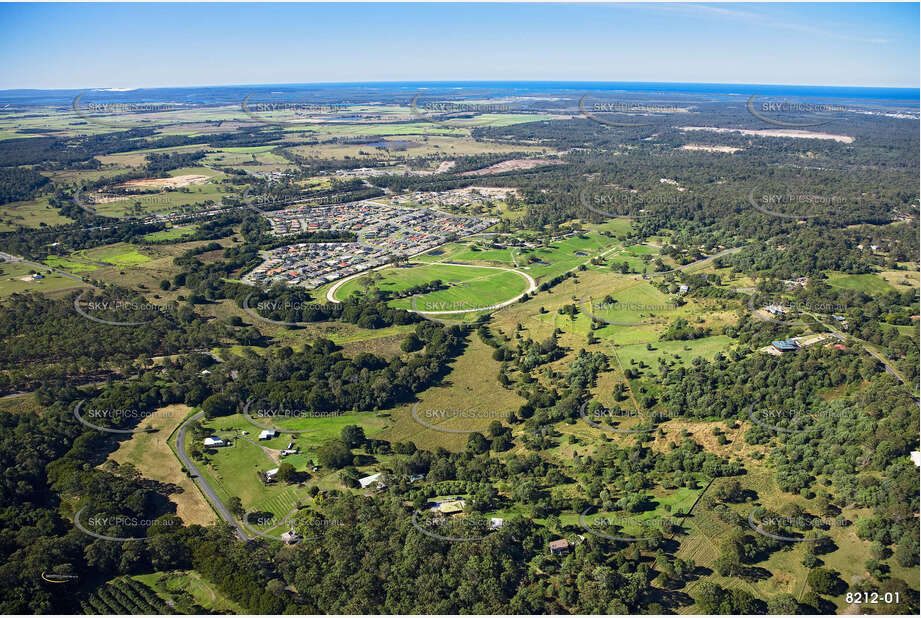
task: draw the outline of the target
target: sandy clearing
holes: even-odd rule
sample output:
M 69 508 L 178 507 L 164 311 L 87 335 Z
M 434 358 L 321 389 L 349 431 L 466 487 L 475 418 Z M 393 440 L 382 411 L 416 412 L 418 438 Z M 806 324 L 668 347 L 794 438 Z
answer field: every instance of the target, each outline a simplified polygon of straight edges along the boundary
M 201 175 L 182 175 L 174 177 L 162 178 L 140 179 L 127 181 L 115 186 L 118 188 L 175 188 L 195 184 L 201 184 L 211 178 L 209 176 Z
M 757 130 L 705 127 L 685 126 L 676 128 L 683 131 L 708 131 L 718 133 L 738 133 L 744 135 L 766 137 L 780 137 L 821 139 L 832 140 L 843 143 L 854 143 L 854 138 L 849 136 L 823 133 L 794 129 L 761 129 Z
M 556 165 L 563 164 L 563 160 L 526 158 L 503 161 L 487 167 L 462 173 L 461 176 L 481 176 L 501 173 L 513 171 L 521 171 L 543 166 Z
M 732 153 L 742 150 L 743 148 L 727 146 L 715 146 L 692 144 L 685 144 L 678 149 L 682 150 L 697 151 Z

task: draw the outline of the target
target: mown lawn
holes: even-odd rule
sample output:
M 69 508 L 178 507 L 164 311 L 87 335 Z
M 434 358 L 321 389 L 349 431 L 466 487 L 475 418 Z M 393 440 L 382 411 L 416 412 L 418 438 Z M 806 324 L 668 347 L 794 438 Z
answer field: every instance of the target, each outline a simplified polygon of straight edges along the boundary
M 494 305 L 514 297 L 526 290 L 528 285 L 524 277 L 505 271 L 438 264 L 427 264 L 396 268 L 388 268 L 376 273 L 381 278 L 373 285 L 379 290 L 395 293 L 436 280 L 441 280 L 446 288 L 421 295 L 415 299 L 416 309 L 432 311 L 472 309 Z M 337 298 L 344 299 L 354 292 L 363 290 L 363 283 L 375 276 L 371 274 L 348 281 L 336 291 Z M 392 306 L 407 309 L 412 308 L 413 301 L 410 297 L 391 301 Z

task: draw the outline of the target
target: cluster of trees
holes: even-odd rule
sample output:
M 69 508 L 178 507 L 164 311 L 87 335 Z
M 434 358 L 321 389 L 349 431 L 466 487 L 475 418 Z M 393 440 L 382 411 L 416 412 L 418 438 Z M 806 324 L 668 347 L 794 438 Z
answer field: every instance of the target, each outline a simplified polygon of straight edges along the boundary
M 50 182 L 47 178 L 33 169 L 19 168 L 0 168 L 0 205 L 13 202 L 33 199 L 40 190 Z
M 101 586 L 84 602 L 80 602 L 85 615 L 100 614 L 153 615 L 153 614 L 168 615 L 177 613 L 147 585 L 129 577 L 118 577 L 107 585 Z
M 676 318 L 660 335 L 660 339 L 664 341 L 669 340 L 678 340 L 683 341 L 696 339 L 710 336 L 711 332 L 710 328 L 701 326 L 695 327 L 689 324 L 687 320 L 683 318 Z
M 119 322 L 140 322 L 131 326 L 117 326 L 88 319 L 77 312 L 74 303 L 79 293 L 74 292 L 61 299 L 52 299 L 36 293 L 13 294 L 0 307 L 0 390 L 38 389 L 49 394 L 75 383 L 102 380 L 114 375 L 129 376 L 140 366 L 149 366 L 151 357 L 211 348 L 233 333 L 219 323 L 210 323 L 199 316 L 186 304 L 172 303 L 158 311 L 141 296 L 125 290 L 113 289 L 86 293 L 78 303 L 86 314 L 96 318 Z
M 250 400 L 259 401 L 258 407 L 270 407 L 274 409 L 300 409 L 318 412 L 345 411 L 368 411 L 388 408 L 411 400 L 415 394 L 437 382 L 444 374 L 447 365 L 462 348 L 463 334 L 458 327 L 446 327 L 430 322 L 420 322 L 413 334 L 426 345 L 424 352 L 404 359 L 397 357 L 390 360 L 366 352 L 350 358 L 345 356 L 332 341 L 320 338 L 296 351 L 289 347 L 276 348 L 264 355 L 252 355 L 245 358 L 232 358 L 213 368 L 207 382 L 209 390 L 220 393 L 236 403 L 232 408 L 220 407 L 225 414 L 241 408 Z

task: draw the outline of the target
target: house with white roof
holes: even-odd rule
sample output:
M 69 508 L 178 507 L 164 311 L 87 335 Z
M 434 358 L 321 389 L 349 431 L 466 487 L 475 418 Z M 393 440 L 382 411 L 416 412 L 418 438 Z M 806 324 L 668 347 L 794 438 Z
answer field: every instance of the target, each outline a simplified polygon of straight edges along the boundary
M 362 488 L 367 488 L 372 485 L 376 485 L 377 488 L 382 488 L 386 486 L 381 480 L 382 474 L 381 472 L 365 477 L 359 479 L 359 483 Z

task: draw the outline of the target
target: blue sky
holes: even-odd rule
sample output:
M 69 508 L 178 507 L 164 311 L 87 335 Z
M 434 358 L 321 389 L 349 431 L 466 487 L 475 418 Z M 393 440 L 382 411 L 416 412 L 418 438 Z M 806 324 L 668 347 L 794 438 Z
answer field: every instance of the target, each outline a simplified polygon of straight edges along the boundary
M 0 88 L 119 88 L 239 84 L 380 81 L 475 80 L 649 81 L 919 87 L 919 4 L 718 4 L 177 4 L 0 4 Z

